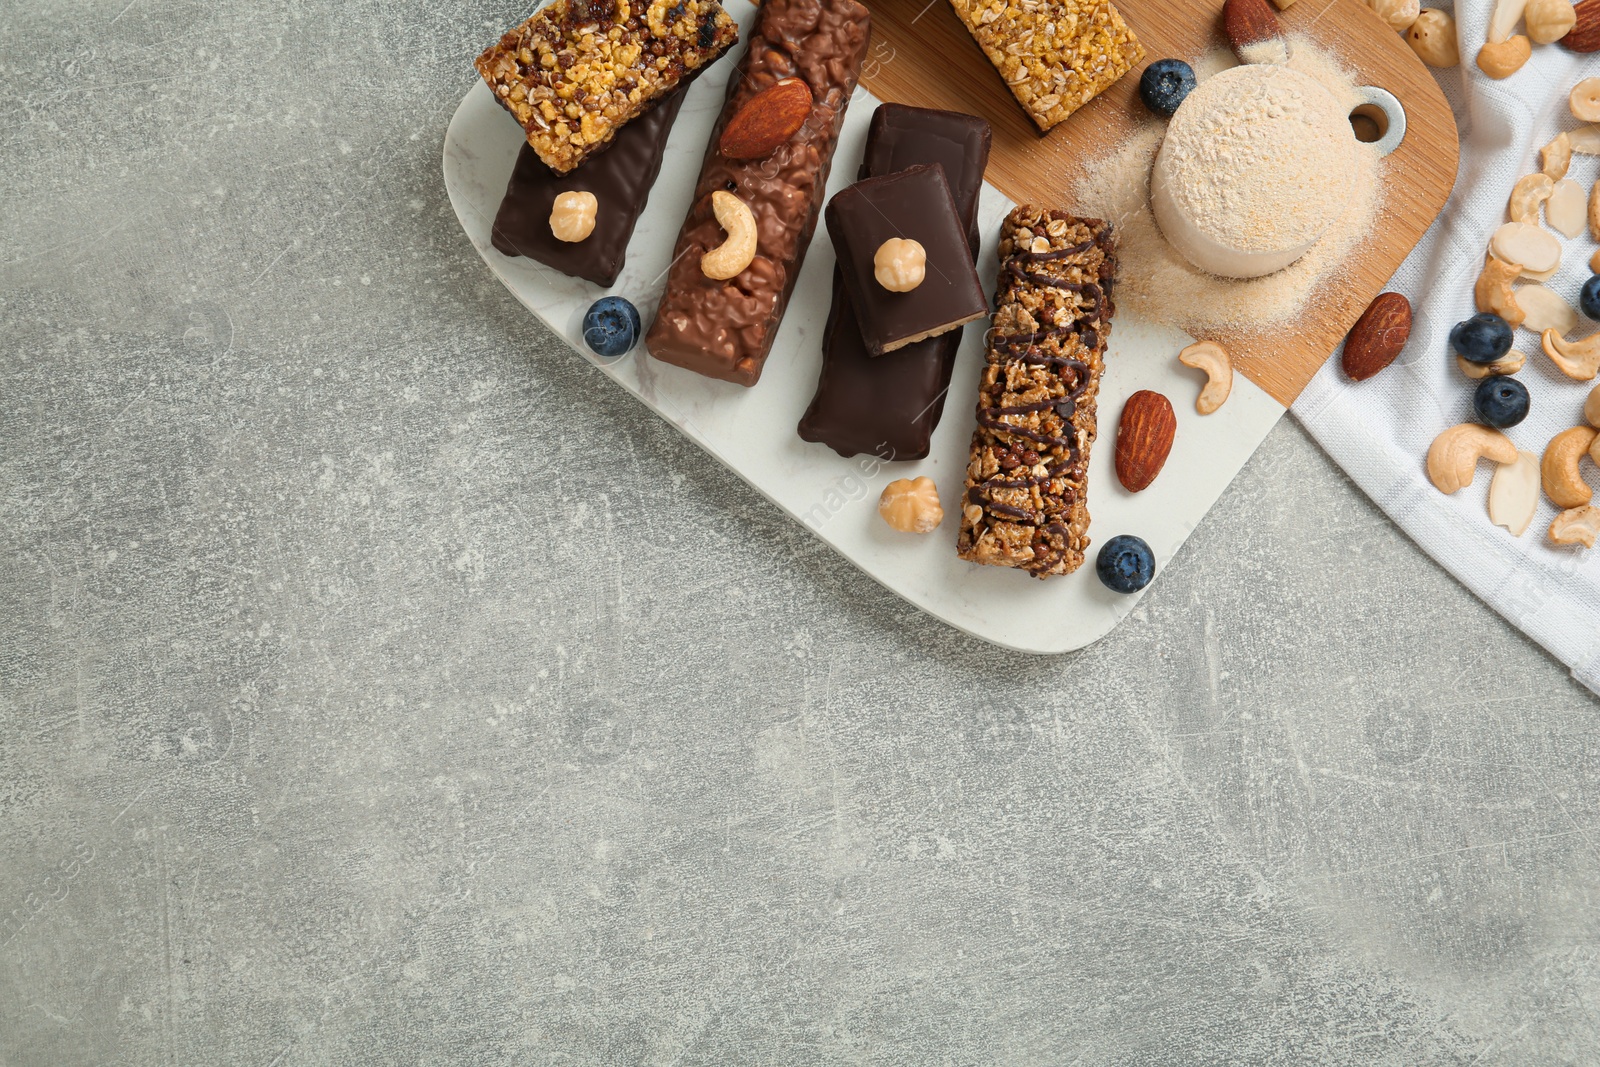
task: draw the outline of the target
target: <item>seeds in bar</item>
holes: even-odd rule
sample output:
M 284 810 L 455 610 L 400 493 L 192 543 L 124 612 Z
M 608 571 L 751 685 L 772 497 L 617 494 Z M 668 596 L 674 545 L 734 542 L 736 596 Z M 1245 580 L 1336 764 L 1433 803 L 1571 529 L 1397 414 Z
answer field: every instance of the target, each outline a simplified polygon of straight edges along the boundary
M 1071 573 L 1082 565 L 1088 544 L 1087 475 L 1090 447 L 1096 436 L 1096 402 L 1114 305 L 1115 248 L 1110 223 L 1026 205 L 1013 209 L 1003 224 L 995 311 L 979 389 L 977 416 L 961 508 L 958 556 L 975 563 L 1024 569 L 1038 578 Z
M 1143 59 L 1144 49 L 1117 9 L 1107 0 L 950 0 L 959 17 L 999 72 L 1016 98 L 1042 132 L 1047 132 L 1115 83 Z
M 496 99 L 524 127 L 528 143 L 556 174 L 567 174 L 610 143 L 616 132 L 727 51 L 738 39 L 737 23 L 713 0 L 556 0 L 506 34 L 474 62 Z

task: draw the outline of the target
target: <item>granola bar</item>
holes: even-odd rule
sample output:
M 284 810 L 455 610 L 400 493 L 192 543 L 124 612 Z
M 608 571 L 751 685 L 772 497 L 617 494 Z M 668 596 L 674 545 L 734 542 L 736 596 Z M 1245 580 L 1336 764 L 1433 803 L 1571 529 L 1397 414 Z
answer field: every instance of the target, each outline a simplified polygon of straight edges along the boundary
M 1108 88 L 1144 59 L 1143 47 L 1110 0 L 951 0 L 953 8 L 1040 131 L 1048 131 Z
M 506 34 L 474 61 L 477 69 L 497 99 L 525 129 L 528 143 L 556 174 L 567 174 L 610 143 L 616 132 L 729 49 L 738 40 L 738 24 L 713 0 L 557 0 Z
M 1000 268 L 995 311 L 979 392 L 977 419 L 962 502 L 958 555 L 975 563 L 1022 568 L 1039 577 L 1071 573 L 1083 564 L 1090 518 L 1085 504 L 1089 449 L 1096 436 L 1096 400 L 1114 305 L 1111 291 L 1117 264 L 1111 223 L 1077 217 L 1061 211 L 1019 205 L 1004 221 L 999 249 Z

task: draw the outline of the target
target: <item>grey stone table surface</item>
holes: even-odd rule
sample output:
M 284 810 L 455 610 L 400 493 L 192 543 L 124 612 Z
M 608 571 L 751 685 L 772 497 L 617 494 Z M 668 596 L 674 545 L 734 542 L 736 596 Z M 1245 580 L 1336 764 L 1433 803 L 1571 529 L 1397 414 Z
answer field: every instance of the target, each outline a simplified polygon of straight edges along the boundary
M 1600 718 L 1593 697 L 1417 551 L 1288 420 L 1271 437 L 1126 624 L 1085 652 L 1052 660 L 1011 656 L 938 625 L 876 586 L 556 342 L 492 280 L 456 227 L 438 173 L 442 135 L 480 46 L 523 12 L 505 0 L 436 5 L 379 0 L 49 0 L 0 8 L 0 1064 L 1594 1064 L 1600 1055 Z

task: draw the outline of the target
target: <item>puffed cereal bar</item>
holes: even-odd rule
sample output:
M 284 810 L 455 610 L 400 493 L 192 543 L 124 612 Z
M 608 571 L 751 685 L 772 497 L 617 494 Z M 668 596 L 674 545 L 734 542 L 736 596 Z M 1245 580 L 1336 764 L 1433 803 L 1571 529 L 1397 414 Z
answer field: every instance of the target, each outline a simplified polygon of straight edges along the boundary
M 959 17 L 1001 75 L 1010 90 L 1041 131 L 1048 131 L 1107 89 L 1143 59 L 1144 49 L 1111 0 L 950 0 Z
M 479 56 L 474 65 L 500 104 L 523 126 L 529 144 L 556 175 L 567 174 L 611 141 L 617 131 L 727 51 L 738 39 L 738 26 L 716 0 L 556 0 L 507 33 Z

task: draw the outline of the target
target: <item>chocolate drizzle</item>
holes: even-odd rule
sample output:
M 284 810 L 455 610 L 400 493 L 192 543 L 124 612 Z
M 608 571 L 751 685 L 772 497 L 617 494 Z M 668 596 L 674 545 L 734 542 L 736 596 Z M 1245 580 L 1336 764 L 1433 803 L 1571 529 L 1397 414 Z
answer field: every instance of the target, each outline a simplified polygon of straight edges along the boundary
M 1109 288 L 1115 270 L 1109 224 L 1096 220 L 1082 220 L 1057 212 L 1018 207 L 1005 223 L 996 316 L 978 401 L 972 463 L 965 494 L 959 554 L 975 561 L 1025 568 L 1037 576 L 1067 573 L 1082 564 L 1088 518 L 1083 502 L 1088 448 L 1095 435 L 1095 399 L 1102 362 L 1103 341 L 1113 309 Z

